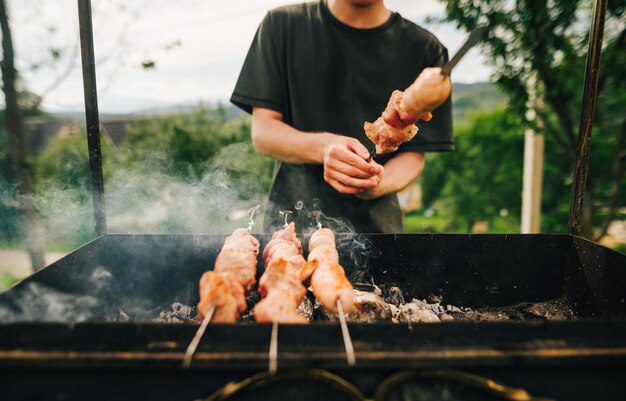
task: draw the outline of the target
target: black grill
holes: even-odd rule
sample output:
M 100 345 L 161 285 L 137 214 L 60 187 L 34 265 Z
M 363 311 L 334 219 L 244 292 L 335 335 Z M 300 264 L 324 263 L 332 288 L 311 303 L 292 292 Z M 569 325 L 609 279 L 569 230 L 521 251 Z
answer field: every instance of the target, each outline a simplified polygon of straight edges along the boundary
M 407 391 L 418 395 L 439 388 L 424 383 L 439 383 L 448 394 L 454 387 L 463 398 L 475 393 L 487 398 L 489 393 L 454 376 L 468 373 L 527 389 L 533 394 L 567 400 L 586 399 L 592 390 L 596 399 L 614 399 L 624 388 L 617 376 L 626 373 L 626 256 L 571 235 L 380 235 L 366 235 L 372 253 L 362 266 L 354 266 L 344 252 L 342 263 L 350 270 L 367 268 L 377 284 L 399 286 L 408 298 L 442 297 L 442 302 L 475 308 L 564 299 L 575 311 L 576 319 L 565 321 L 473 322 L 467 321 L 412 325 L 387 323 L 349 324 L 357 359 L 356 367 L 347 366 L 339 324 L 326 322 L 278 326 L 278 377 L 286 381 L 239 394 L 242 399 L 274 399 L 292 386 L 301 390 L 301 398 L 345 399 L 348 395 L 305 369 L 327 369 L 344 378 L 369 397 L 390 373 L 410 369 L 414 375 L 401 384 L 409 389 L 389 391 L 387 400 Z M 189 371 L 181 368 L 183 354 L 198 325 L 192 324 L 166 324 L 149 322 L 174 302 L 196 304 L 198 279 L 218 254 L 225 236 L 159 235 L 105 235 L 77 250 L 0 295 L 0 366 L 10 399 L 37 399 L 50 390 L 66 399 L 136 399 L 140 397 L 174 400 L 203 399 L 225 383 L 267 370 L 271 325 L 251 323 L 209 326 Z M 129 323 L 105 322 L 121 309 L 131 317 Z M 451 375 L 427 379 L 415 375 L 443 371 Z M 312 374 L 306 379 L 280 376 L 296 372 Z M 258 236 L 263 247 L 270 237 Z

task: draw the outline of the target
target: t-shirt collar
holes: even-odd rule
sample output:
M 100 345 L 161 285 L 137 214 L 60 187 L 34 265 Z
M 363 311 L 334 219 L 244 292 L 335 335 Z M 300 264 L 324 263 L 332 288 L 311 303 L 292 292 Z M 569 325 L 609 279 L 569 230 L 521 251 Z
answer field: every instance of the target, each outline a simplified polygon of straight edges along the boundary
M 342 30 L 353 33 L 357 34 L 366 35 L 374 34 L 385 31 L 391 27 L 398 19 L 399 14 L 395 12 L 392 12 L 389 18 L 382 24 L 376 27 L 370 28 L 356 28 L 348 25 L 344 23 L 338 19 L 333 15 L 328 7 L 327 0 L 320 0 L 320 6 L 322 10 L 324 17 L 328 19 L 333 25 Z

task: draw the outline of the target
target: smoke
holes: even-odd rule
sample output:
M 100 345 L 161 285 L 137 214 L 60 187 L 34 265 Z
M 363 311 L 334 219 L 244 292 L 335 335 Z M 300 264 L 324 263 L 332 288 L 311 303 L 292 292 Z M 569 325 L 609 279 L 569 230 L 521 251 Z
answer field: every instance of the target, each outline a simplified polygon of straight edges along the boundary
M 14 289 L 0 296 L 0 322 L 27 322 L 32 321 L 55 322 L 83 322 L 104 315 L 108 302 L 106 293 L 111 287 L 107 284 L 112 280 L 111 273 L 101 268 L 97 268 L 92 274 L 89 281 L 93 289 L 91 294 L 81 294 L 71 293 L 33 281 L 26 282 Z
M 187 234 L 224 234 L 232 232 L 236 228 L 249 226 L 248 210 L 264 202 L 267 191 L 262 174 L 271 175 L 271 169 L 259 169 L 258 163 L 268 163 L 255 154 L 249 142 L 226 145 L 211 158 L 191 171 L 172 167 L 171 155 L 164 150 L 132 154 L 132 163 L 122 157 L 110 157 L 118 160 L 120 164 L 105 162 L 105 197 L 108 233 Z M 163 305 L 154 305 L 140 288 L 148 282 L 154 283 L 160 279 L 148 263 L 155 250 L 146 244 L 138 246 L 136 241 L 128 244 L 120 244 L 115 251 L 130 254 L 147 262 L 132 275 L 133 280 L 115 278 L 115 269 L 86 265 L 81 267 L 88 276 L 80 279 L 68 273 L 67 266 L 61 266 L 67 275 L 67 282 L 61 287 L 43 283 L 35 277 L 0 295 L 0 321 L 51 321 L 74 322 L 106 319 L 110 314 L 109 308 L 124 299 L 124 312 L 134 319 L 145 319 Z M 94 238 L 93 213 L 88 173 L 67 167 L 73 175 L 72 186 L 65 183 L 63 173 L 56 175 L 56 179 L 38 182 L 32 198 L 41 218 L 46 243 L 56 248 L 69 249 L 83 245 Z M 2 215 L 2 230 L 25 233 L 19 210 L 19 196 L 13 184 L 2 178 L 0 182 L 0 204 Z M 197 283 L 192 283 L 171 297 L 186 302 L 197 294 Z M 4 211 L 11 211 L 13 226 L 6 225 Z M 259 230 L 262 215 L 257 212 L 255 230 Z M 90 291 L 81 291 L 86 280 Z M 205 249 L 205 243 L 193 245 Z M 20 236 L 16 234 L 13 241 L 19 240 Z M 222 244 L 211 244 L 212 249 Z M 126 289 L 122 295 L 120 288 Z M 57 170 L 64 171 L 61 165 Z
M 372 246 L 371 240 L 362 234 L 358 233 L 349 220 L 341 217 L 329 216 L 323 213 L 319 199 L 314 198 L 310 204 L 310 209 L 305 201 L 298 201 L 294 207 L 298 216 L 296 217 L 300 223 L 306 222 L 306 227 L 303 231 L 304 236 L 308 238 L 320 227 L 330 228 L 335 234 L 337 249 L 341 259 L 342 265 L 348 275 L 356 271 L 369 271 L 369 263 Z
M 167 155 L 151 152 L 146 163 L 132 163 L 129 168 L 116 167 L 111 171 L 106 171 L 105 198 L 108 233 L 227 233 L 238 227 L 248 227 L 248 209 L 264 202 L 267 190 L 263 187 L 258 170 L 248 165 L 249 156 L 252 151 L 250 143 L 236 143 L 225 147 L 201 168 L 203 173 L 198 176 L 173 171 L 165 166 L 159 166 L 158 162 L 167 159 Z M 74 248 L 94 238 L 93 213 L 90 186 L 86 172 L 76 185 L 69 186 L 59 179 L 38 182 L 36 193 L 31 195 L 41 218 L 45 234 L 45 243 L 62 248 Z M 2 215 L 1 237 L 16 237 L 17 233 L 24 233 L 23 223 L 19 211 L 19 195 L 13 186 L 0 176 L 0 203 Z

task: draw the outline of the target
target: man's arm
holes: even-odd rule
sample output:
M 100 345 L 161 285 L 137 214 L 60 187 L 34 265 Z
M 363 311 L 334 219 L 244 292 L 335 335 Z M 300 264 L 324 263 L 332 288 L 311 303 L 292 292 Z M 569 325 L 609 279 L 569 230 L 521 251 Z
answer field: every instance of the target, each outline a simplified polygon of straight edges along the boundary
M 367 200 L 377 198 L 392 193 L 398 192 L 406 187 L 416 178 L 420 175 L 424 167 L 425 161 L 423 152 L 401 152 L 384 165 L 384 176 L 380 177 L 380 184 L 376 187 L 365 190 L 354 195 L 360 198 Z
M 262 154 L 277 159 L 292 163 L 318 163 L 324 165 L 324 179 L 334 188 L 341 193 L 352 194 L 360 193 L 367 189 L 374 188 L 380 184 L 383 168 L 375 162 L 368 163 L 369 152 L 357 139 L 330 133 L 308 133 L 300 131 L 283 122 L 283 117 L 281 113 L 260 107 L 254 107 L 252 115 L 252 139 L 255 149 Z

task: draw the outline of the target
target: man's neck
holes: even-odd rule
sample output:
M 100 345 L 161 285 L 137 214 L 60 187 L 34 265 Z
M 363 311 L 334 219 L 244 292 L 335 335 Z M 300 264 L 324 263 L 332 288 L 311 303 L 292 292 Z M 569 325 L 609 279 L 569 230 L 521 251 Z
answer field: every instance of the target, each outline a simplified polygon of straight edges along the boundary
M 372 28 L 382 25 L 389 19 L 391 12 L 385 6 L 383 0 L 328 0 L 328 7 L 333 16 L 345 24 L 355 28 L 365 29 Z

